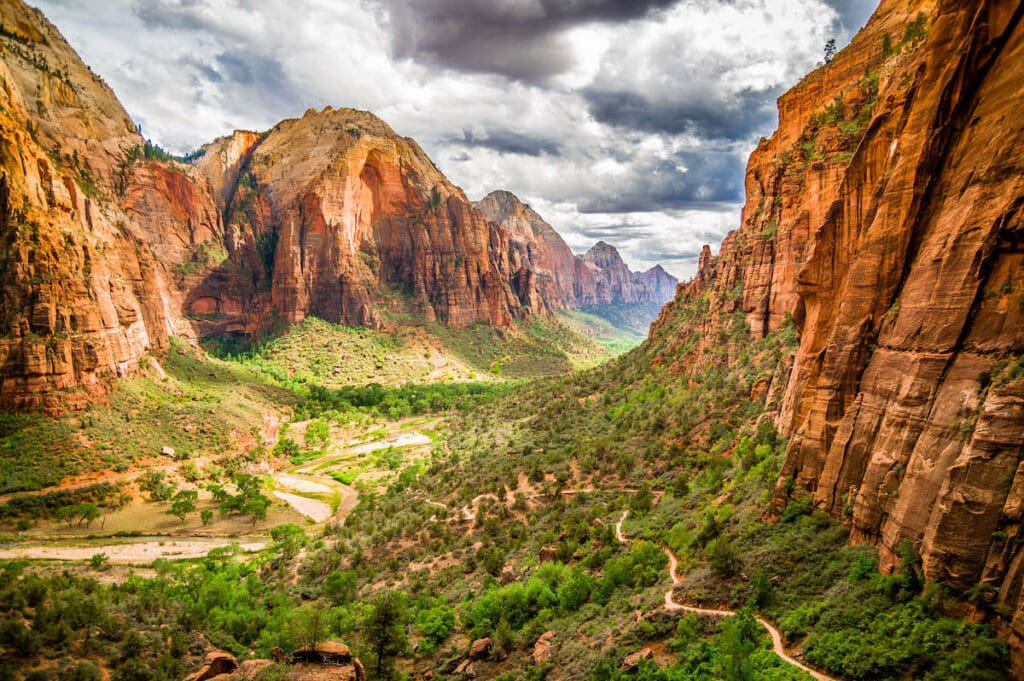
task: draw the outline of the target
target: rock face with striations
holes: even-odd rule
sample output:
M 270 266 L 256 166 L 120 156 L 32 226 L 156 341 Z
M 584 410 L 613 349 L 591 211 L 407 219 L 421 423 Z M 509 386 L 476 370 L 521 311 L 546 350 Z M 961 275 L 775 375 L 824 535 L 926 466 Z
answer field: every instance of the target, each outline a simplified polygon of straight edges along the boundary
M 104 391 L 105 380 L 134 371 L 142 353 L 167 347 L 168 334 L 175 329 L 163 266 L 150 247 L 139 245 L 147 228 L 133 220 L 119 199 L 131 183 L 143 141 L 107 86 L 87 69 L 40 12 L 12 0 L 0 1 L 0 181 L 0 364 L 0 403 L 13 408 L 80 406 Z M 169 241 L 181 235 L 164 234 Z
M 591 271 L 575 256 L 560 235 L 535 211 L 508 191 L 493 191 L 475 205 L 489 221 L 499 225 L 508 231 L 514 271 L 520 276 L 532 278 L 542 300 L 556 308 L 574 307 L 585 291 L 594 289 L 595 284 Z
M 448 182 L 414 141 L 397 136 L 385 123 L 367 112 L 328 109 L 307 112 L 301 119 L 286 120 L 258 139 L 245 132 L 212 143 L 196 164 L 209 181 L 224 210 L 226 260 L 190 291 L 189 312 L 205 317 L 204 332 L 254 332 L 266 323 L 268 310 L 287 323 L 312 314 L 334 322 L 380 328 L 387 325 L 383 313 L 389 304 L 383 290 L 402 291 L 418 316 L 460 327 L 480 320 L 504 326 L 526 309 L 538 308 L 527 282 L 521 280 L 509 259 L 508 234 L 487 221 L 458 188 Z
M 1024 92 L 1024 7 L 1020 2 L 886 0 L 850 46 L 779 99 L 779 131 L 759 145 L 748 163 L 743 225 L 726 238 L 717 257 L 702 253 L 699 275 L 680 291 L 684 302 L 710 292 L 723 316 L 741 309 L 757 339 L 795 321 L 800 342 L 782 398 L 777 424 L 791 438 L 783 472 L 820 507 L 850 519 L 853 540 L 879 545 L 885 570 L 894 567 L 897 544 L 907 539 L 920 551 L 927 576 L 963 590 L 980 583 L 993 587 L 997 603 L 1008 610 L 1017 673 L 1024 671 L 1024 548 L 1020 542 L 1024 504 L 1024 286 L 1024 134 L 1017 111 Z

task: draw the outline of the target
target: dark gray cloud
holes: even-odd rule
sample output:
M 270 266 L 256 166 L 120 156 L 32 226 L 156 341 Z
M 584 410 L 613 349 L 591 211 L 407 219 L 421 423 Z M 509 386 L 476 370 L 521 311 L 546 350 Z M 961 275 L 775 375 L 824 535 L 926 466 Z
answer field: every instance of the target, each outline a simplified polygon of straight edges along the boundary
M 721 93 L 707 92 L 704 96 L 681 99 L 655 99 L 638 93 L 625 90 L 604 89 L 600 85 L 584 88 L 583 94 L 591 114 L 596 120 L 621 128 L 678 135 L 688 134 L 707 139 L 743 140 L 749 137 L 752 133 L 769 129 L 776 117 L 775 102 L 783 88 L 775 86 L 760 90 L 744 90 L 737 93 Z
M 868 19 L 879 4 L 878 0 L 824 0 L 832 8 L 839 14 L 839 28 L 846 31 L 850 37 L 865 25 Z
M 481 135 L 476 134 L 470 130 L 464 130 L 462 137 L 446 140 L 449 144 L 466 147 L 474 147 L 490 149 L 496 151 L 500 154 L 516 154 L 534 157 L 547 156 L 559 157 L 563 152 L 563 145 L 553 140 L 507 130 L 500 130 L 488 131 Z
M 577 226 L 576 232 L 594 241 L 630 238 L 635 239 L 653 239 L 661 236 L 651 223 L 614 222 L 594 225 Z
M 618 245 L 631 265 L 647 268 L 657 262 L 674 263 L 673 274 L 685 276 L 702 243 L 715 243 L 738 219 L 746 153 L 774 127 L 775 98 L 821 60 L 824 42 L 833 35 L 841 45 L 868 18 L 873 0 L 414 0 L 72 0 L 30 0 L 44 9 L 98 73 L 102 73 L 149 136 L 167 148 L 182 152 L 236 128 L 263 129 L 314 106 L 348 106 L 374 111 L 401 133 L 419 140 L 450 178 L 474 197 L 505 186 L 535 205 L 574 247 L 602 239 Z
M 596 184 L 588 195 L 579 198 L 578 210 L 583 213 L 628 213 L 685 209 L 697 207 L 719 208 L 723 205 L 742 201 L 744 169 L 743 163 L 735 153 L 708 149 L 700 151 L 688 151 L 676 153 L 667 159 L 643 159 L 634 164 L 631 172 L 617 183 L 608 185 Z
M 502 0 L 464 0 L 456 4 L 448 0 L 378 0 L 387 12 L 392 36 L 392 49 L 397 56 L 461 71 L 498 74 L 515 80 L 540 81 L 563 72 L 573 66 L 573 54 L 564 40 L 564 31 L 572 26 L 595 22 L 618 22 L 639 18 L 674 4 L 678 0 L 540 0 L 528 3 L 513 3 Z

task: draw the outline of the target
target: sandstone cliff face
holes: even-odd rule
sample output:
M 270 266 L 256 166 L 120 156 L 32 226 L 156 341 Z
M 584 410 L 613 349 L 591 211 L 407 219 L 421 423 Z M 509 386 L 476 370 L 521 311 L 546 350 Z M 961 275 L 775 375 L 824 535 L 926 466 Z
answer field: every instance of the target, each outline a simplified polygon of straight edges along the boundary
M 592 290 L 596 285 L 591 272 L 571 251 L 563 239 L 541 216 L 511 193 L 506 191 L 494 191 L 475 204 L 486 219 L 504 228 L 508 233 L 514 271 L 533 278 L 543 303 L 553 310 L 577 306 L 576 301 L 588 290 Z
M 755 338 L 783 328 L 792 317 L 801 338 L 776 421 L 791 439 L 784 472 L 821 507 L 850 520 L 854 540 L 878 543 L 885 568 L 892 568 L 896 546 L 907 538 L 921 551 L 927 576 L 964 590 L 980 582 L 994 587 L 998 603 L 1013 611 L 1011 642 L 1024 635 L 1021 515 L 1024 510 L 1024 376 L 1019 359 L 1024 343 L 1024 272 L 1021 245 L 1024 198 L 1024 133 L 1018 117 L 1024 89 L 1024 9 L 1020 2 L 886 0 L 850 46 L 780 99 L 780 130 L 759 145 L 748 165 L 743 225 L 723 242 L 719 256 L 702 255 L 699 275 L 680 293 L 686 301 L 709 295 L 726 313 L 741 309 Z
M 162 268 L 152 251 L 141 243 L 133 224 L 114 198 L 127 181 L 126 158 L 143 144 L 135 128 L 104 83 L 91 73 L 39 12 L 12 0 L 0 1 L 0 51 L 0 276 L 3 282 L 0 309 L 0 403 L 17 408 L 76 406 L 103 392 L 105 379 L 131 372 L 144 352 L 165 347 L 172 326 L 162 284 Z
M 476 204 L 488 220 L 508 230 L 514 269 L 531 271 L 542 299 L 550 309 L 565 307 L 576 309 L 591 306 L 644 303 L 664 304 L 674 297 L 677 280 L 658 266 L 642 273 L 632 273 L 615 248 L 601 241 L 582 256 L 575 256 L 560 235 L 531 208 L 523 203 L 514 195 L 505 191 L 495 191 Z
M 191 291 L 190 310 L 194 315 L 221 315 L 217 325 L 250 331 L 265 325 L 268 310 L 287 324 L 313 314 L 333 322 L 381 328 L 389 325 L 387 291 L 400 293 L 419 317 L 460 327 L 480 320 L 504 326 L 527 310 L 543 309 L 527 281 L 521 279 L 509 259 L 508 234 L 492 224 L 441 174 L 414 141 L 398 137 L 386 124 L 366 112 L 327 109 L 279 124 L 260 140 L 240 134 L 213 144 L 196 164 L 212 185 L 224 210 L 227 262 Z

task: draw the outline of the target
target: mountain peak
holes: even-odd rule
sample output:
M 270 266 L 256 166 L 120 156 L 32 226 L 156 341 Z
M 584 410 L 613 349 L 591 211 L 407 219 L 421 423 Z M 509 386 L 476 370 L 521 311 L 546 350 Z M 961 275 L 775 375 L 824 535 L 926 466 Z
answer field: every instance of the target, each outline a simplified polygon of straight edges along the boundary
M 597 242 L 582 256 L 585 261 L 603 269 L 616 268 L 627 268 L 617 249 L 610 244 L 602 240 Z

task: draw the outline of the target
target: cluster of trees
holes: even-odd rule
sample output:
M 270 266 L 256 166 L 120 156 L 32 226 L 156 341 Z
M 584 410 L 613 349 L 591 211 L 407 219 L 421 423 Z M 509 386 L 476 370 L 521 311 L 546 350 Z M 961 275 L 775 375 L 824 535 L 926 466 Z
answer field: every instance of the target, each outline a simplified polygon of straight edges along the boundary
M 334 390 L 315 385 L 307 386 L 307 400 L 297 407 L 297 416 L 313 416 L 330 412 L 345 413 L 354 411 L 375 413 L 392 418 L 400 418 L 405 416 L 440 412 L 477 402 L 507 390 L 507 387 L 493 384 L 463 382 L 459 383 L 408 384 L 395 388 L 386 387 L 376 383 L 362 386 L 348 386 Z
M 239 473 L 234 476 L 232 480 L 237 492 L 232 494 L 219 484 L 211 483 L 207 487 L 218 504 L 221 515 L 238 514 L 249 516 L 254 524 L 259 521 L 266 519 L 268 510 L 272 502 L 270 498 L 262 494 L 262 483 L 259 477 L 243 473 Z
M 59 490 L 43 494 L 32 494 L 14 497 L 6 503 L 0 504 L 0 521 L 39 519 L 48 518 L 73 524 L 76 520 L 88 525 L 103 515 L 106 511 L 119 508 L 128 502 L 129 496 L 120 485 L 104 482 L 75 489 Z

